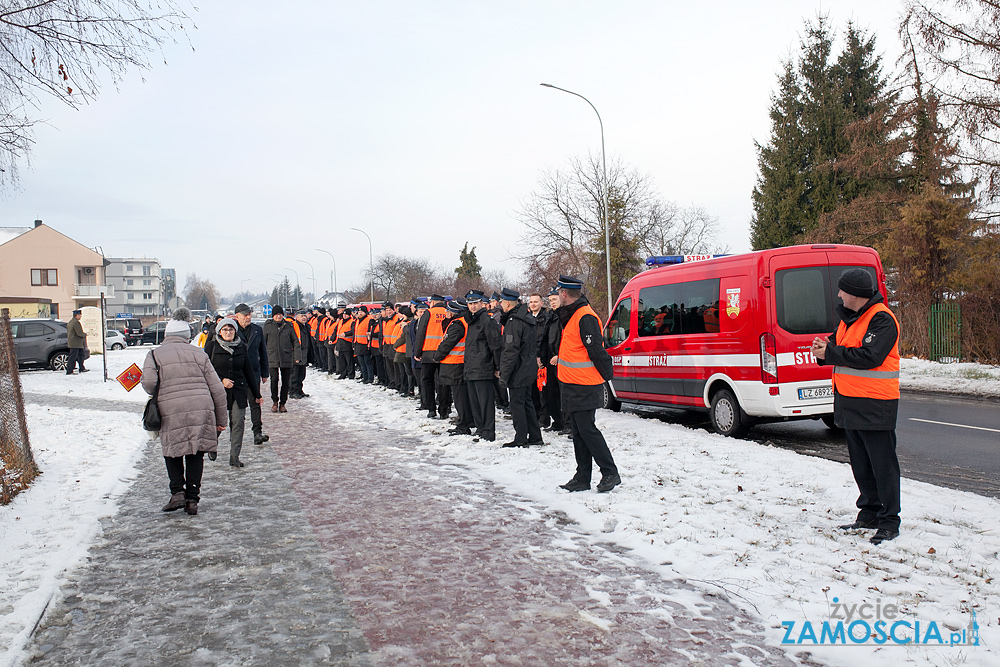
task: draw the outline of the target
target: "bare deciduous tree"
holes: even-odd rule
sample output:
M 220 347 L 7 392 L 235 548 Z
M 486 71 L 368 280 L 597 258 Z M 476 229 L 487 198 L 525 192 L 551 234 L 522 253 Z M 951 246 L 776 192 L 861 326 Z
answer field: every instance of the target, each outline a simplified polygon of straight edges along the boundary
M 148 68 L 150 54 L 174 34 L 183 33 L 190 21 L 174 0 L 40 0 L 33 2 L 22 0 L 0 0 L 0 185 L 16 181 L 18 163 L 26 159 L 32 145 L 33 112 L 39 108 L 41 97 L 53 97 L 73 107 L 94 99 L 99 92 L 102 75 L 116 85 L 131 68 Z
M 189 273 L 186 278 L 184 293 L 185 302 L 188 308 L 213 311 L 217 310 L 221 296 L 219 291 L 216 287 L 210 280 L 200 278 L 196 273 Z

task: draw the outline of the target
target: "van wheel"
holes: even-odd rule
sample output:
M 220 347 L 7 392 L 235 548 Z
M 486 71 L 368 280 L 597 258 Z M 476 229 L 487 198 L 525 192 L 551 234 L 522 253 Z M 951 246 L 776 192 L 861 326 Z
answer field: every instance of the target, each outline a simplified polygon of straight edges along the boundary
M 727 389 L 722 389 L 715 393 L 712 399 L 710 413 L 711 425 L 716 432 L 725 436 L 739 438 L 746 434 L 750 426 L 750 421 L 748 417 L 743 411 L 733 393 Z
M 68 352 L 62 351 L 64 352 L 58 352 L 49 359 L 49 365 L 52 370 L 57 371 L 65 371 L 68 365 L 68 359 L 69 355 Z
M 822 422 L 831 430 L 839 432 L 843 430 L 843 429 L 835 425 L 834 414 L 826 414 L 821 416 Z
M 619 412 L 621 408 L 621 402 L 615 398 L 607 382 L 602 385 L 603 393 L 603 402 L 602 407 L 611 410 L 615 412 Z

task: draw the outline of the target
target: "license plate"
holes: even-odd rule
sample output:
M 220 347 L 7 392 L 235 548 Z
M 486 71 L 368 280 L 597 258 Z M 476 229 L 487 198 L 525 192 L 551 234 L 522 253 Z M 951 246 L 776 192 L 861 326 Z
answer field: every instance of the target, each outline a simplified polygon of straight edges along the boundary
M 833 397 L 833 391 L 832 387 L 814 387 L 810 388 L 800 388 L 798 391 L 799 400 L 806 400 L 824 398 L 829 398 Z

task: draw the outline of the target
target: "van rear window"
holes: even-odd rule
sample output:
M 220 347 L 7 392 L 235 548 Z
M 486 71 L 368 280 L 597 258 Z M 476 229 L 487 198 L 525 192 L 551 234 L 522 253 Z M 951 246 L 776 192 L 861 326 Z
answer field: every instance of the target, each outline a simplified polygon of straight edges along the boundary
M 640 290 L 638 307 L 639 315 L 638 336 L 653 336 L 714 333 L 718 332 L 719 293 L 720 279 L 705 280 L 648 287 Z
M 829 334 L 836 330 L 840 321 L 834 308 L 842 303 L 837 296 L 837 282 L 844 271 L 858 267 L 868 272 L 876 285 L 875 269 L 869 266 L 811 266 L 799 268 L 775 271 L 775 289 L 777 322 L 779 327 L 792 334 Z

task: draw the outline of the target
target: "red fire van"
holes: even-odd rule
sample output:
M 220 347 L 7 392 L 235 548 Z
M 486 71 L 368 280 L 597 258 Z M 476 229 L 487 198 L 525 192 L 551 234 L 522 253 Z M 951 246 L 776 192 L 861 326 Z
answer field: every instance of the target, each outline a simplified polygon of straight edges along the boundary
M 713 428 L 723 435 L 740 436 L 755 422 L 820 417 L 831 427 L 833 404 L 830 367 L 819 366 L 810 352 L 812 338 L 836 331 L 837 281 L 845 269 L 860 268 L 867 270 L 885 296 L 885 277 L 878 254 L 872 248 L 843 245 L 792 246 L 737 255 L 652 258 L 646 262 L 656 267 L 634 276 L 623 289 L 605 329 L 606 344 L 614 363 L 614 375 L 607 392 L 607 406 L 614 408 L 621 402 L 708 410 Z

